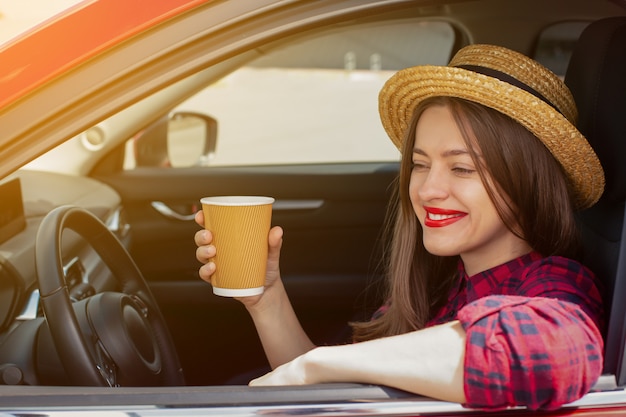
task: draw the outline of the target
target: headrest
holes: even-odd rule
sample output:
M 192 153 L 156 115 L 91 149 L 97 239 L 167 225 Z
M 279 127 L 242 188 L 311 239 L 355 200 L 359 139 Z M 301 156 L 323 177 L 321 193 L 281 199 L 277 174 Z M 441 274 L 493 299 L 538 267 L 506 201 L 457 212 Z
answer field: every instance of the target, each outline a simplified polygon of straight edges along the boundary
M 611 202 L 622 202 L 626 200 L 626 16 L 603 19 L 593 22 L 583 31 L 575 48 L 564 80 L 573 94 L 579 113 L 578 128 L 587 139 L 597 154 L 605 172 L 606 184 L 602 199 Z

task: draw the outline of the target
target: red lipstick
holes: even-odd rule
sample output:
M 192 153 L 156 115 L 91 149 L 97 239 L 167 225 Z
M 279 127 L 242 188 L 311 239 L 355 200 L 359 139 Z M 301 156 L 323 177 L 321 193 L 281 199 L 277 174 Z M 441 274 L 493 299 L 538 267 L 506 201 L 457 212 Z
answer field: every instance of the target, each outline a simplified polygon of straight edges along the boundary
M 426 216 L 423 224 L 427 227 L 444 227 L 454 223 L 465 217 L 467 213 L 459 211 L 454 210 L 450 210 L 432 207 L 424 207 L 426 212 Z

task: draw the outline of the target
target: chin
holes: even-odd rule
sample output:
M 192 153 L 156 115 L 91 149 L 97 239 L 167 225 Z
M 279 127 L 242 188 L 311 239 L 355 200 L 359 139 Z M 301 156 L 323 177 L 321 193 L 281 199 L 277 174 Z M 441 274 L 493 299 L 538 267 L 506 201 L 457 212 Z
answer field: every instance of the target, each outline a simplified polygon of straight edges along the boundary
M 431 254 L 437 256 L 445 256 L 447 257 L 452 256 L 456 256 L 460 254 L 459 250 L 457 250 L 455 245 L 448 243 L 439 243 L 433 244 L 435 243 L 427 244 L 425 240 L 424 245 L 425 249 Z

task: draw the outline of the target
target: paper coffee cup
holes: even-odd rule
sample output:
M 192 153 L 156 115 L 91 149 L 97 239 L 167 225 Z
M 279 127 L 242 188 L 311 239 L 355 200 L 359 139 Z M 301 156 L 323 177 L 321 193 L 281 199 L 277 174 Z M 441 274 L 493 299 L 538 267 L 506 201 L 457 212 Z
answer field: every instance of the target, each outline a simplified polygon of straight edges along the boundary
M 263 292 L 265 279 L 268 251 L 268 237 L 271 221 L 273 198 L 269 197 L 249 196 L 221 196 L 217 197 L 206 197 L 201 199 L 205 220 L 205 228 L 213 234 L 213 244 L 216 248 L 216 255 L 212 260 L 216 266 L 216 270 L 211 279 L 214 294 L 222 296 L 235 297 L 258 295 Z

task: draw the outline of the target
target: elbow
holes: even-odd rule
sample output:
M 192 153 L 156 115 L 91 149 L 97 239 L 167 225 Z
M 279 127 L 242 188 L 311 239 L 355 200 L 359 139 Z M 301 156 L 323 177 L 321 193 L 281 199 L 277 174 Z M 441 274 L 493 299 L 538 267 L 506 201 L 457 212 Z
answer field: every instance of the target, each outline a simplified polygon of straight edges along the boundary
M 603 368 L 603 354 L 604 348 L 602 336 L 594 323 L 589 320 L 583 326 L 579 325 L 575 328 L 571 327 L 556 331 L 554 344 L 548 347 L 550 350 L 554 349 L 551 353 L 554 370 L 547 373 L 553 375 L 553 393 L 540 401 L 539 408 L 552 409 L 557 408 L 564 404 L 577 400 L 589 392 L 602 374 Z M 547 377 L 539 372 L 536 377 Z
M 513 332 L 509 323 L 502 322 L 502 313 L 479 320 L 472 326 L 481 329 L 478 333 L 484 341 L 482 348 L 476 343 L 472 344 L 472 330 L 468 329 L 468 342 L 466 348 L 465 377 L 465 391 L 469 408 L 504 408 L 514 406 L 524 406 L 533 410 L 538 409 L 551 410 L 578 399 L 587 393 L 599 378 L 603 368 L 603 342 L 601 334 L 594 322 L 577 307 L 568 306 L 567 312 L 560 306 L 553 304 L 554 309 L 547 314 L 543 311 L 539 312 L 535 309 L 525 310 L 530 306 L 516 307 L 517 323 Z M 485 326 L 494 330 L 485 332 Z M 480 323 L 488 319 L 490 323 Z

